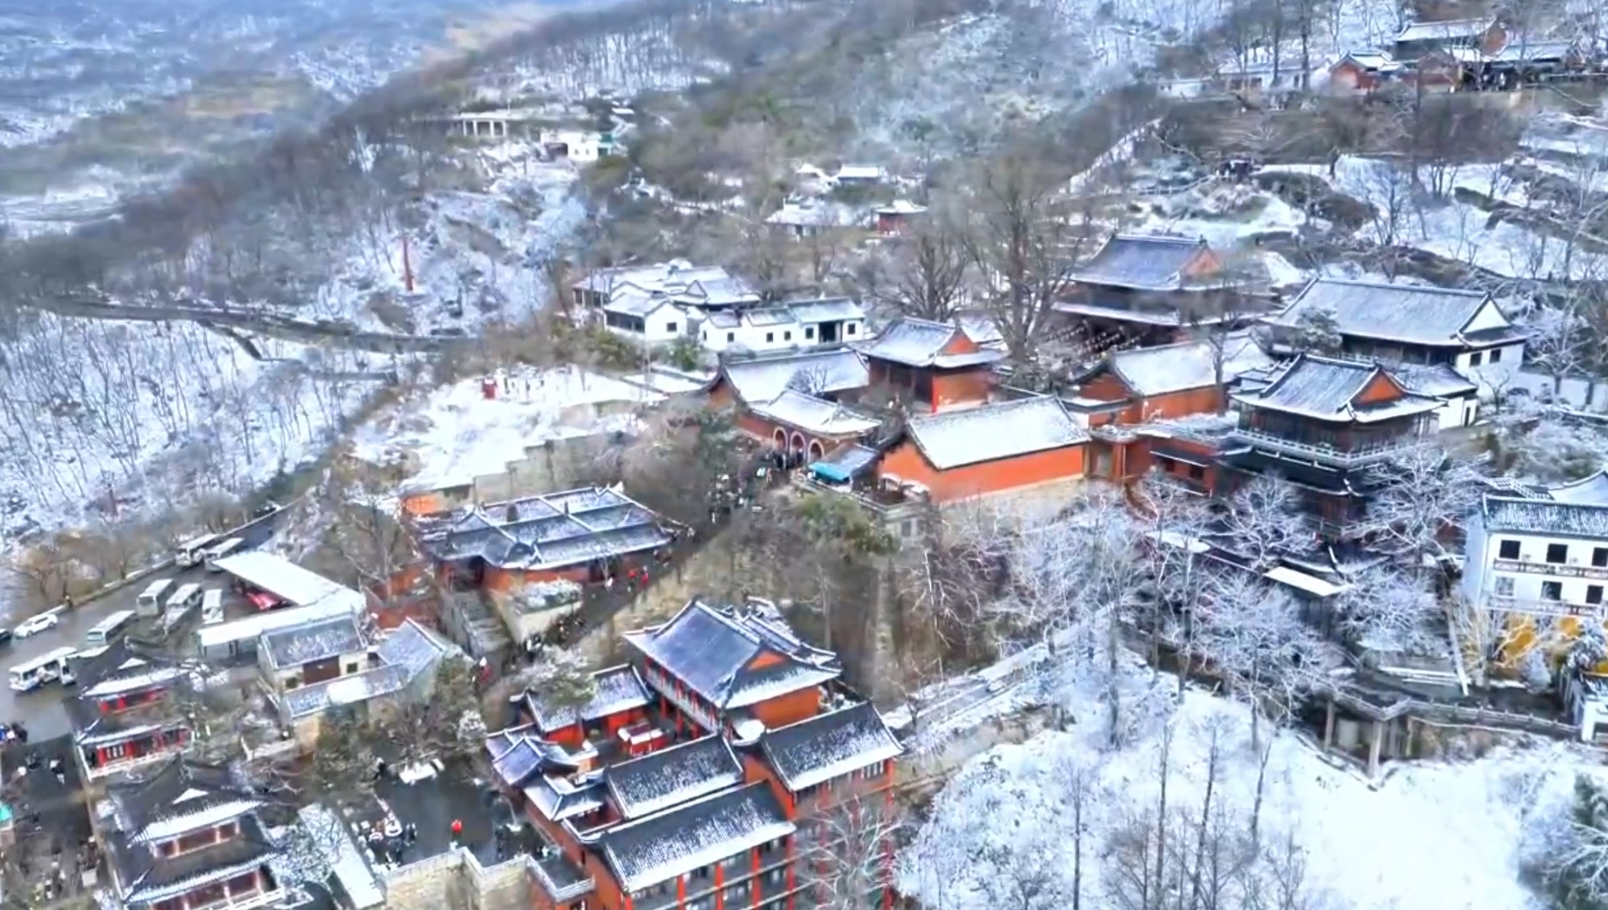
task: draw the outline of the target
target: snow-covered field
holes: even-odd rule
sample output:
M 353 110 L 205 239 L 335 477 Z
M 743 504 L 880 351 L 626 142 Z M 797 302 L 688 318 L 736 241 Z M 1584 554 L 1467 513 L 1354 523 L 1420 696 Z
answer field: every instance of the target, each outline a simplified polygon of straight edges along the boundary
M 664 396 L 638 386 L 571 366 L 544 370 L 510 370 L 488 378 L 498 387 L 494 398 L 486 398 L 482 379 L 467 380 L 439 388 L 425 396 L 379 414 L 355 430 L 353 455 L 376 464 L 404 464 L 409 468 L 409 486 L 426 488 L 468 483 L 477 476 L 500 473 L 512 461 L 550 440 L 636 430 L 639 424 L 637 409 L 664 401 Z
M 1167 752 L 1167 828 L 1174 849 L 1193 850 L 1206 799 L 1215 739 L 1218 770 L 1210 794 L 1225 837 L 1244 836 L 1255 808 L 1259 762 L 1251 746 L 1249 712 L 1243 705 L 1193 690 L 1175 707 L 1173 678 L 1161 675 L 1147 698 L 1148 671 L 1135 667 L 1127 674 L 1124 710 L 1140 717 L 1130 744 L 1113 752 L 1105 748 L 1104 707 L 1096 696 L 1073 696 L 1066 707 L 1073 722 L 1066 731 L 1049 730 L 1020 745 L 1000 745 L 970 761 L 936 798 L 932 817 L 900 859 L 900 888 L 934 910 L 992 910 L 1001 906 L 1072 906 L 1075 781 L 1088 781 L 1083 813 L 1082 896 L 1084 907 L 1125 906 L 1113 894 L 1125 890 L 1125 843 L 1159 802 L 1162 754 Z M 1296 845 L 1313 902 L 1299 906 L 1365 910 L 1432 908 L 1439 910 L 1527 910 L 1533 898 L 1518 879 L 1526 828 L 1539 818 L 1552 818 L 1569 797 L 1576 773 L 1601 774 L 1601 757 L 1570 746 L 1550 744 L 1460 761 L 1415 763 L 1396 768 L 1378 788 L 1318 757 L 1313 747 L 1284 731 L 1269 746 L 1259 818 L 1263 845 Z

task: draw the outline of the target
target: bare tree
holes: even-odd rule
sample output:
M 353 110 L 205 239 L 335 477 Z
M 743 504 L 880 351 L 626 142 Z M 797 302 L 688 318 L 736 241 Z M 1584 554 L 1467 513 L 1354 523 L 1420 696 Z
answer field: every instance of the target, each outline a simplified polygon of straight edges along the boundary
M 975 176 L 967 204 L 971 218 L 963 240 L 970 260 L 993 289 L 985 308 L 991 313 L 1011 354 L 1023 362 L 1029 361 L 1054 306 L 1070 287 L 1073 268 L 1096 238 L 1097 199 L 1091 194 L 1074 197 L 1067 193 L 1067 175 L 1048 165 L 1035 151 L 1023 148 L 1010 151 L 987 161 Z
M 802 846 L 799 862 L 801 884 L 811 888 L 818 906 L 826 910 L 873 910 L 880 905 L 879 895 L 890 886 L 895 845 L 902 838 L 905 823 L 899 808 L 875 795 L 834 804 L 825 813 L 811 816 L 803 821 L 799 841 Z
M 874 296 L 909 316 L 936 321 L 948 321 L 961 306 L 971 263 L 963 236 L 946 214 L 930 213 L 889 244 L 892 254 L 885 268 L 886 275 L 872 287 Z

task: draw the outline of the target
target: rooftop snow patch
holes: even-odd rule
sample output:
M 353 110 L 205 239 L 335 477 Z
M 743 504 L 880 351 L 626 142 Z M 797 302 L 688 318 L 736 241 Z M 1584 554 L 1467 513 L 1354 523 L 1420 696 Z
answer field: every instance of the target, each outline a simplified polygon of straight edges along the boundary
M 436 389 L 422 400 L 402 406 L 365 425 L 357 432 L 354 451 L 363 460 L 379 464 L 403 461 L 415 472 L 405 485 L 409 491 L 423 491 L 470 484 L 476 477 L 506 472 L 508 465 L 548 441 L 630 431 L 638 426 L 635 409 L 663 402 L 664 395 L 639 385 L 569 366 L 546 370 L 515 371 L 491 377 L 496 386 L 495 398 L 486 398 L 482 379 L 471 379 Z
M 1142 234 L 1117 234 L 1109 239 L 1093 257 L 1071 276 L 1074 281 L 1084 284 L 1143 290 L 1177 290 L 1187 286 L 1187 269 L 1209 249 L 1204 239 Z
M 295 607 L 331 606 L 336 608 L 345 607 L 347 612 L 356 612 L 365 606 L 362 594 L 295 564 L 278 555 L 257 550 L 226 557 L 215 562 L 216 568 L 252 586 L 275 596 Z
M 1416 21 L 1408 24 L 1394 37 L 1397 42 L 1441 41 L 1473 39 L 1483 36 L 1495 23 L 1491 18 L 1432 21 Z
M 1608 539 L 1608 505 L 1547 500 L 1524 497 L 1511 497 L 1486 494 L 1482 503 L 1483 523 L 1487 531 L 1521 533 L 1602 540 Z
M 625 634 L 626 640 L 718 708 L 732 709 L 825 683 L 842 675 L 835 654 L 805 644 L 774 610 L 757 610 L 751 606 L 740 608 L 718 608 L 694 599 L 662 626 Z M 766 655 L 778 656 L 780 660 L 756 661 Z M 664 690 L 650 675 L 649 684 Z
M 1333 422 L 1375 422 L 1430 412 L 1440 406 L 1439 401 L 1411 393 L 1377 364 L 1302 354 L 1281 370 L 1264 389 L 1234 395 L 1234 399 L 1245 404 Z M 1392 400 L 1376 404 L 1363 404 L 1357 399 L 1381 377 L 1398 387 L 1400 395 Z
M 839 349 L 775 356 L 762 356 L 755 359 L 729 362 L 722 367 L 721 375 L 741 400 L 749 404 L 774 401 L 786 391 L 792 389 L 814 395 L 830 394 L 863 388 L 869 383 L 869 373 L 864 358 L 852 349 Z
M 770 787 L 761 781 L 740 788 L 721 793 L 608 829 L 599 837 L 599 848 L 626 892 L 636 892 L 795 833 L 795 826 L 788 821 Z
M 761 748 L 790 791 L 796 794 L 816 785 L 897 757 L 904 751 L 873 705 L 867 701 L 819 715 L 764 733 L 761 739 Z
M 1266 321 L 1271 325 L 1295 329 L 1305 313 L 1325 311 L 1333 315 L 1340 335 L 1435 347 L 1464 347 L 1471 344 L 1523 338 L 1507 317 L 1485 292 L 1326 278 L 1317 278 L 1307 285 L 1285 310 Z
M 830 437 L 860 436 L 876 429 L 880 423 L 877 419 L 853 410 L 837 403 L 789 389 L 772 401 L 751 404 L 750 408 L 757 416 L 819 436 Z
M 647 706 L 651 700 L 635 668 L 628 664 L 596 671 L 591 674 L 595 687 L 592 698 L 583 706 L 563 705 L 549 708 L 544 702 L 540 693 L 529 689 L 524 695 L 525 703 L 533 718 L 535 728 L 545 734 L 579 723 L 595 721 L 619 713 Z
M 495 567 L 529 570 L 562 567 L 654 549 L 671 542 L 655 513 L 625 496 L 618 487 L 592 487 L 483 505 L 478 503 L 431 524 L 421 532 L 421 547 L 435 559 L 445 561 L 479 558 Z
M 1601 470 L 1581 480 L 1552 487 L 1546 491 L 1550 498 L 1559 502 L 1581 505 L 1608 505 L 1608 470 Z
M 887 326 L 878 337 L 859 346 L 859 350 L 871 358 L 912 367 L 950 369 L 991 364 L 1004 358 L 1004 352 L 981 349 L 956 325 L 906 317 Z
M 743 768 L 723 736 L 710 735 L 610 766 L 604 773 L 605 784 L 625 818 L 639 818 L 743 783 Z
M 1015 401 L 996 403 L 909 419 L 907 430 L 910 437 L 925 458 L 937 469 L 944 470 L 1082 444 L 1090 438 L 1054 397 L 1034 397 Z
M 306 664 L 365 650 L 366 642 L 355 616 L 340 616 L 314 623 L 265 632 L 259 647 L 273 667 L 282 669 L 299 667 Z
M 1112 354 L 1108 361 L 1110 367 L 1136 395 L 1148 397 L 1216 386 L 1220 378 L 1227 385 L 1244 372 L 1273 365 L 1273 359 L 1263 351 L 1249 331 L 1227 335 L 1220 345 L 1205 340 L 1123 351 Z
M 680 305 L 704 308 L 725 308 L 756 304 L 761 300 L 751 285 L 718 266 L 694 266 L 686 260 L 673 260 L 665 263 L 599 270 L 573 285 L 576 289 L 611 297 L 624 293 L 665 300 Z

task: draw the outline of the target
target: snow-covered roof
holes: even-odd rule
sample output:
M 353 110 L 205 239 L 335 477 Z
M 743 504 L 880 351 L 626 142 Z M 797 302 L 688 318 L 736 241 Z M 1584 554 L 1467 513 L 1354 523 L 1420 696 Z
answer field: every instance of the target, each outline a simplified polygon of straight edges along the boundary
M 1580 480 L 1548 488 L 1547 493 L 1550 498 L 1559 502 L 1582 505 L 1608 505 L 1608 470 L 1600 470 L 1595 473 Z
M 1471 345 L 1523 338 L 1488 294 L 1479 291 L 1324 278 L 1318 278 L 1309 283 L 1282 312 L 1266 320 L 1271 325 L 1291 328 L 1298 327 L 1303 313 L 1321 311 L 1332 313 L 1340 335 L 1426 346 L 1463 348 Z
M 875 212 L 880 215 L 901 216 L 922 214 L 928 211 L 928 207 L 902 199 L 900 199 L 878 208 Z
M 549 820 L 561 821 L 605 807 L 604 790 L 600 775 L 593 775 L 573 782 L 561 776 L 544 774 L 538 776 L 523 789 L 524 796 Z M 504 758 L 503 769 L 510 769 L 513 765 Z
M 356 618 L 352 616 L 340 616 L 312 623 L 265 632 L 259 645 L 259 652 L 265 654 L 272 667 L 282 669 L 292 668 L 342 655 L 363 651 L 367 644 Z
M 1077 283 L 1144 290 L 1175 290 L 1185 287 L 1187 280 L 1185 273 L 1190 265 L 1209 249 L 1204 239 L 1150 234 L 1117 234 L 1110 238 L 1095 255 L 1071 276 Z
M 1253 407 L 1271 409 L 1324 421 L 1370 423 L 1399 418 L 1432 411 L 1440 406 L 1439 401 L 1409 392 L 1378 364 L 1303 354 L 1289 363 L 1265 388 L 1233 395 L 1235 400 Z M 1366 404 L 1358 400 L 1364 391 L 1381 378 L 1397 387 L 1389 400 Z
M 724 738 L 718 735 L 709 735 L 610 766 L 604 773 L 605 784 L 620 813 L 627 819 L 639 818 L 741 784 L 743 780 L 743 767 Z
M 285 713 L 292 718 L 311 716 L 337 706 L 355 704 L 400 692 L 434 667 L 439 659 L 452 653 L 457 648 L 410 619 L 389 634 L 375 651 L 381 666 L 287 691 L 281 696 Z
M 911 418 L 906 431 L 926 460 L 939 470 L 943 470 L 1087 443 L 1089 437 L 1055 398 L 1032 397 L 1023 399 Z
M 724 268 L 716 266 L 694 266 L 685 260 L 673 260 L 665 263 L 598 270 L 575 284 L 574 288 L 613 297 L 622 293 L 640 296 L 663 298 L 678 304 L 702 307 L 723 307 L 757 303 L 760 295 L 744 280 L 731 275 Z
M 1109 368 L 1139 397 L 1148 397 L 1214 386 L 1218 383 L 1220 366 L 1222 380 L 1226 385 L 1245 372 L 1270 366 L 1275 361 L 1258 345 L 1251 332 L 1236 332 L 1223 337 L 1220 343 L 1203 340 L 1116 352 L 1107 357 Z
M 977 349 L 977 345 L 956 325 L 906 317 L 889 325 L 874 339 L 858 346 L 867 357 L 908 366 L 945 369 L 995 363 L 1004 357 L 1003 352 Z
M 611 295 L 602 309 L 607 312 L 642 317 L 646 317 L 663 308 L 677 306 L 670 298 L 634 288 L 621 288 Z
M 582 722 L 591 722 L 650 704 L 649 695 L 635 668 L 629 665 L 621 665 L 596 671 L 591 674 L 594 685 L 593 697 L 584 705 L 546 705 L 541 693 L 531 689 L 524 693 L 525 704 L 533 719 L 535 728 L 545 734 Z
M 1396 42 L 1441 41 L 1477 38 L 1481 36 L 1494 24 L 1494 20 L 1489 18 L 1464 19 L 1433 21 L 1417 21 L 1407 24 L 1395 37 Z
M 856 227 L 862 220 L 860 215 L 851 207 L 829 202 L 813 202 L 787 204 L 766 218 L 764 222 L 771 225 L 806 227 Z
M 1429 365 L 1411 364 L 1392 365 L 1391 372 L 1407 390 L 1419 395 L 1441 398 L 1454 398 L 1477 394 L 1478 390 L 1477 384 L 1448 364 L 1441 363 Z
M 750 404 L 750 410 L 760 417 L 819 436 L 838 438 L 856 436 L 871 432 L 879 426 L 878 420 L 834 402 L 789 389 L 770 402 Z
M 813 394 L 828 394 L 862 388 L 869 384 L 869 372 L 864 358 L 852 349 L 837 349 L 757 358 L 750 360 L 729 362 L 721 368 L 721 375 L 741 400 L 748 404 L 773 401 L 790 387 Z
M 1568 40 L 1528 40 L 1521 36 L 1511 36 L 1506 44 L 1498 51 L 1492 54 L 1480 54 L 1483 61 L 1500 63 L 1561 60 L 1570 56 L 1576 49 L 1576 44 Z
M 881 180 L 886 175 L 883 167 L 872 165 L 845 165 L 839 166 L 839 168 L 833 177 L 840 180 L 846 179 L 853 180 Z
M 994 316 L 986 311 L 967 310 L 954 313 L 954 320 L 969 339 L 979 346 L 988 347 L 1003 347 L 1004 343 L 1003 335 Z
M 1526 533 L 1549 536 L 1576 537 L 1597 540 L 1608 540 L 1608 504 L 1580 503 L 1486 494 L 1482 502 L 1483 526 L 1490 532 Z
M 573 764 L 567 751 L 561 746 L 543 739 L 531 726 L 496 731 L 486 737 L 485 746 L 494 772 L 504 784 L 517 787 L 526 785 L 533 775 L 548 766 L 572 768 Z
M 367 910 L 385 904 L 386 894 L 369 859 L 370 853 L 358 845 L 337 814 L 320 803 L 314 803 L 298 810 L 299 822 L 319 852 L 330 874 L 339 884 L 353 910 Z
M 119 834 L 106 839 L 111 851 L 122 903 L 126 905 L 146 905 L 168 900 L 206 885 L 223 882 L 259 868 L 281 856 L 282 852 L 268 837 L 254 815 L 248 814 L 238 818 L 238 830 L 231 838 L 174 857 L 158 856 L 145 845 L 125 844 Z
M 670 542 L 670 536 L 658 525 L 658 515 L 627 497 L 616 487 L 593 487 L 468 507 L 449 518 L 429 525 L 421 534 L 421 547 L 437 560 L 450 561 L 478 558 L 493 567 L 529 570 L 557 568 L 654 549 Z
M 795 794 L 821 783 L 896 757 L 904 751 L 872 703 L 863 702 L 819 715 L 764 733 L 759 743 L 768 762 L 788 789 Z
M 225 766 L 170 759 L 146 777 L 109 784 L 107 793 L 118 828 L 128 844 L 137 845 L 166 841 L 191 831 L 224 823 L 254 811 L 263 805 L 263 801 L 244 787 Z
M 787 819 L 768 783 L 758 782 L 683 804 L 660 813 L 607 829 L 598 839 L 598 848 L 626 893 L 641 890 L 793 834 L 797 828 Z
M 259 550 L 255 550 L 222 558 L 214 563 L 217 568 L 296 607 L 307 607 L 327 602 L 356 604 L 351 611 L 362 608 L 365 599 L 361 593 L 332 581 L 275 554 Z
M 1383 51 L 1355 51 L 1344 54 L 1336 64 L 1349 60 L 1354 62 L 1365 69 L 1384 69 L 1393 67 L 1397 65 L 1390 55 Z
M 182 668 L 173 660 L 134 649 L 127 639 L 119 639 L 91 660 L 85 662 L 78 670 L 78 696 L 83 699 L 99 700 L 172 685 L 184 674 Z
M 849 298 L 822 298 L 811 300 L 786 301 L 782 306 L 786 307 L 797 321 L 806 324 L 818 324 L 822 322 L 860 320 L 865 318 L 865 313 L 861 305 Z
M 750 605 L 740 608 L 718 608 L 694 599 L 663 625 L 625 634 L 627 641 L 717 708 L 743 707 L 798 690 L 819 685 L 841 676 L 842 669 L 833 653 L 806 645 L 775 611 Z M 649 684 L 659 687 L 650 674 Z
M 267 631 L 292 627 L 343 614 L 354 614 L 364 609 L 365 605 L 360 594 L 356 599 L 330 598 L 311 606 L 271 610 L 238 620 L 210 626 L 204 626 L 195 633 L 199 644 L 203 651 L 236 642 L 257 640 Z

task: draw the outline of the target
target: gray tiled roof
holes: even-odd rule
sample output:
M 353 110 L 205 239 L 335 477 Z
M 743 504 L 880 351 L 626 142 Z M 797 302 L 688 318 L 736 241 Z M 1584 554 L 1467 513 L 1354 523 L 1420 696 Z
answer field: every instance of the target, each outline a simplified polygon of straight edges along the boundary
M 760 417 L 819 436 L 837 438 L 861 436 L 876 429 L 880 423 L 878 419 L 831 401 L 793 390 L 787 390 L 771 402 L 751 403 L 751 410 Z
M 604 772 L 605 783 L 619 810 L 627 818 L 638 818 L 740 784 L 743 779 L 743 767 L 722 736 L 710 735 L 611 766 Z
M 1143 398 L 1215 386 L 1220 366 L 1225 385 L 1247 371 L 1271 365 L 1273 361 L 1259 346 L 1249 332 L 1228 334 L 1219 346 L 1205 340 L 1123 351 L 1110 355 L 1107 361 L 1110 367 L 1134 393 Z
M 598 840 L 599 850 L 626 892 L 639 891 L 795 833 L 795 826 L 788 821 L 771 788 L 761 781 L 605 830 Z
M 832 321 L 843 321 L 861 319 L 865 317 L 864 309 L 851 298 L 823 298 L 812 300 L 801 300 L 789 301 L 784 304 L 799 322 L 810 324 Z
M 1564 502 L 1523 497 L 1510 497 L 1487 494 L 1483 500 L 1484 527 L 1489 531 L 1523 533 L 1608 540 L 1608 505 Z
M 1580 480 L 1552 487 L 1547 490 L 1546 495 L 1555 501 L 1575 504 L 1608 505 L 1608 470 L 1601 470 Z
M 478 558 L 495 567 L 530 569 L 559 567 L 656 548 L 669 542 L 669 536 L 658 526 L 657 515 L 611 488 L 588 488 L 469 508 L 421 532 L 421 542 L 425 550 L 440 561 Z
M 270 631 L 264 634 L 258 649 L 265 654 L 274 668 L 292 668 L 342 655 L 363 651 L 366 647 L 366 641 L 355 617 L 341 616 L 301 626 Z
M 1426 346 L 1462 347 L 1467 344 L 1462 334 L 1489 300 L 1484 292 L 1384 283 L 1321 278 L 1311 281 L 1281 313 L 1267 320 L 1273 326 L 1296 327 L 1304 313 L 1325 310 L 1333 314 L 1340 335 Z M 1516 339 L 1522 337 L 1493 302 L 1488 305 L 1495 309 L 1504 330 L 1498 332 L 1498 341 L 1510 334 Z
M 1077 283 L 1144 290 L 1178 290 L 1187 284 L 1183 272 L 1207 247 L 1203 240 L 1162 235 L 1142 235 L 1118 234 L 1110 239 L 1085 265 L 1071 276 Z
M 906 430 L 922 454 L 936 469 L 943 470 L 1080 444 L 1088 441 L 1089 436 L 1053 397 L 1035 397 L 911 418 Z
M 569 757 L 563 747 L 544 740 L 529 727 L 499 731 L 488 736 L 485 745 L 494 773 L 508 786 L 523 786 L 536 774 L 549 766 L 570 767 Z
M 730 362 L 722 367 L 722 375 L 743 402 L 750 403 L 773 401 L 790 388 L 815 394 L 829 394 L 863 388 L 869 383 L 869 374 L 865 361 L 857 352 L 847 349 L 837 349 Z
M 1263 389 L 1234 396 L 1236 400 L 1253 407 L 1277 410 L 1326 421 L 1347 422 L 1369 422 L 1426 413 L 1439 407 L 1438 401 L 1404 391 L 1400 399 L 1386 404 L 1363 406 L 1354 405 L 1354 401 L 1377 375 L 1388 374 L 1377 364 L 1303 354 L 1292 361 Z
M 1003 351 L 981 350 L 969 353 L 946 354 L 942 351 L 956 337 L 968 337 L 955 325 L 911 318 L 904 318 L 887 326 L 876 338 L 859 346 L 859 350 L 871 358 L 914 367 L 954 368 L 995 363 L 1004 357 Z
M 903 749 L 873 705 L 868 702 L 862 702 L 767 732 L 761 738 L 761 748 L 767 760 L 786 786 L 794 793 L 882 761 L 887 761 L 901 754 Z
M 663 626 L 626 634 L 627 641 L 720 709 L 738 707 L 828 681 L 842 675 L 836 656 L 803 643 L 779 616 L 764 615 L 751 609 L 715 608 L 694 599 Z M 783 658 L 758 669 L 747 666 L 756 657 L 769 651 Z
M 546 707 L 539 693 L 532 690 L 525 692 L 525 702 L 539 731 L 549 733 L 579 722 L 590 722 L 622 712 L 646 706 L 650 700 L 648 693 L 634 667 L 627 664 L 597 671 L 591 675 L 596 686 L 593 695 L 586 705 L 578 707 L 570 705 Z
M 1477 384 L 1447 364 L 1419 365 L 1393 365 L 1390 372 L 1410 391 L 1416 394 L 1434 397 L 1457 397 L 1475 394 L 1479 391 Z

